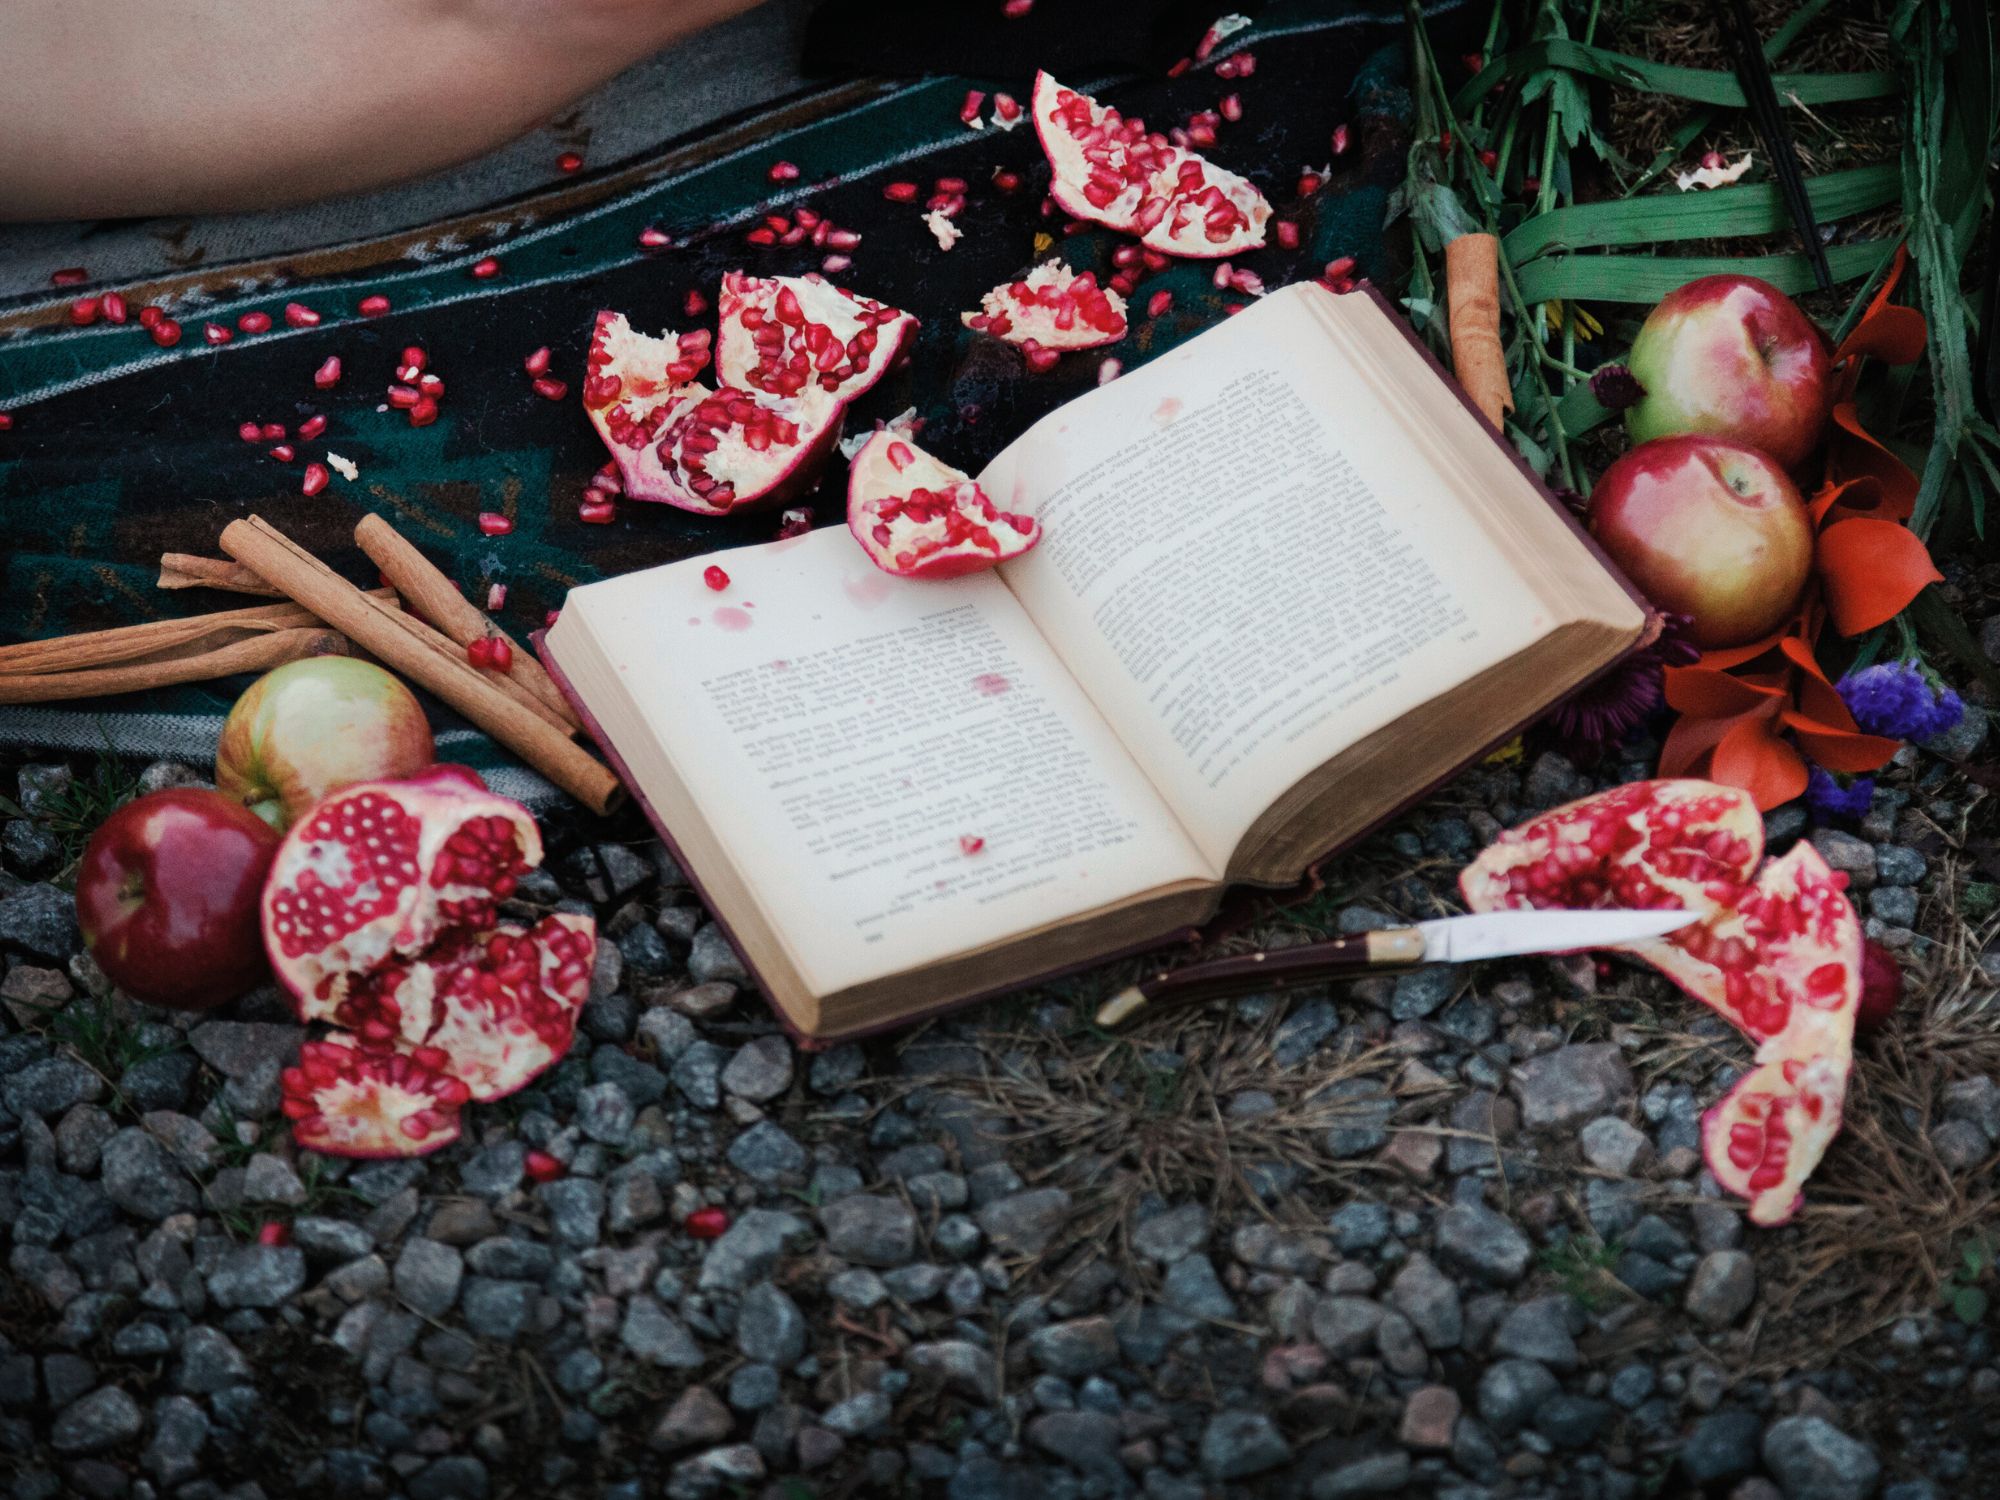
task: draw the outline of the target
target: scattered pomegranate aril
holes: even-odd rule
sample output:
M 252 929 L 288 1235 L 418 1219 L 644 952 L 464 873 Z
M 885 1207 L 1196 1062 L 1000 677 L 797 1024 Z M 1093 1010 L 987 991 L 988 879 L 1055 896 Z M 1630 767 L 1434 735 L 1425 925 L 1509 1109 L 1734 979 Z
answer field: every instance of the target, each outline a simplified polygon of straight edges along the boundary
M 1018 172 L 1005 168 L 996 168 L 992 175 L 993 186 L 1002 193 L 1011 194 L 1018 191 L 1022 184 L 1022 179 Z
M 322 390 L 332 389 L 339 383 L 342 373 L 342 364 L 339 356 L 329 356 L 316 370 L 313 379 L 315 387 Z
M 767 173 L 768 179 L 775 183 L 787 182 L 797 180 L 801 174 L 798 166 L 790 161 L 780 160 L 771 165 Z
M 708 298 L 699 289 L 690 289 L 684 298 L 683 307 L 685 316 L 691 319 L 699 317 L 706 313 L 710 305 Z
M 268 456 L 281 463 L 289 463 L 293 461 L 296 455 L 292 444 L 284 443 L 276 445 L 269 450 Z
M 321 321 L 321 315 L 309 307 L 296 302 L 288 302 L 284 310 L 284 317 L 287 325 L 296 328 L 318 326 Z
M 539 377 L 547 372 L 553 354 L 548 346 L 541 346 L 523 359 L 523 369 L 532 377 Z
M 1232 93 L 1220 100 L 1217 106 L 1217 111 L 1223 119 L 1232 123 L 1241 121 L 1243 113 L 1242 102 L 1239 95 Z
M 247 421 L 239 425 L 238 436 L 243 442 L 254 443 L 261 441 L 261 426 L 257 422 Z
M 1158 318 L 1172 308 L 1174 299 L 1172 292 L 1167 290 L 1160 290 L 1152 294 L 1147 301 L 1146 311 L 1149 318 Z
M 0 412 L 0 432 L 13 430 L 15 420 L 12 413 Z
M 705 1241 L 718 1239 L 728 1231 L 731 1223 L 730 1217 L 724 1209 L 716 1206 L 705 1206 L 690 1213 L 683 1222 L 682 1228 L 692 1238 Z M 1010 0 L 1010 3 L 1021 3 L 1021 0 Z
M 562 401 L 567 397 L 569 386 L 561 379 L 549 376 L 542 376 L 533 380 L 530 385 L 536 395 L 550 401 Z
M 505 583 L 496 582 L 489 584 L 486 606 L 487 612 L 497 612 L 504 608 L 508 595 L 508 587 Z
M 1003 17 L 1007 19 L 1019 19 L 1031 14 L 1035 0 L 1004 0 L 1001 9 Z
M 392 309 L 389 297 L 378 293 L 363 298 L 357 305 L 356 310 L 361 316 L 373 318 L 387 314 Z
M 308 462 L 303 472 L 301 488 L 303 494 L 309 497 L 318 494 L 326 488 L 330 482 L 330 472 L 325 465 L 317 462 Z
M 972 835 L 960 835 L 957 842 L 961 853 L 966 856 L 976 855 L 983 850 L 985 842 L 983 837 Z
M 261 425 L 259 432 L 261 440 L 268 442 L 277 442 L 282 441 L 288 436 L 288 430 L 284 423 L 270 422 Z
M 240 315 L 236 322 L 237 329 L 246 334 L 260 334 L 269 330 L 273 324 L 269 314 L 261 311 L 252 311 Z
M 1348 124 L 1342 123 L 1334 128 L 1330 140 L 1332 155 L 1337 158 L 1345 154 L 1349 148 L 1351 140 L 1351 132 Z
M 150 333 L 153 340 L 159 347 L 172 347 L 179 342 L 182 330 L 179 324 L 172 319 L 163 316 L 151 325 Z
M 1490 172 L 1498 166 L 1498 152 L 1490 148 L 1480 150 L 1477 154 L 1477 158 L 1482 168 Z
M 114 292 L 106 292 L 100 299 L 100 309 L 105 320 L 114 324 L 124 324 L 127 320 L 127 302 L 121 294 Z
M 231 330 L 223 325 L 208 321 L 204 327 L 204 338 L 210 345 L 217 346 L 230 342 L 234 336 Z
M 1289 251 L 1299 248 L 1301 237 L 1299 226 L 1295 222 L 1287 220 L 1277 220 L 1274 225 L 1274 234 L 1279 247 Z
M 421 427 L 433 424 L 439 415 L 439 408 L 435 398 L 419 395 L 418 399 L 408 408 L 407 419 L 410 426 Z
M 72 267 L 59 269 L 51 273 L 50 282 L 57 287 L 63 287 L 81 284 L 88 280 L 88 273 L 84 267 Z
M 654 250 L 670 248 L 673 242 L 670 235 L 656 226 L 649 226 L 641 230 L 637 238 L 640 246 L 645 249 Z
M 609 524 L 615 517 L 615 506 L 610 500 L 585 500 L 579 503 L 578 514 L 579 520 L 587 524 Z
M 882 196 L 890 201 L 903 202 L 914 202 L 922 192 L 917 183 L 904 181 L 895 181 L 885 185 L 882 191 Z
M 75 300 L 71 305 L 69 311 L 69 321 L 76 326 L 88 326 L 96 322 L 101 310 L 101 299 L 97 297 L 88 297 Z
M 326 430 L 327 418 L 322 414 L 315 414 L 301 423 L 298 430 L 298 435 L 301 440 L 310 441 L 319 437 Z
M 716 565 L 709 565 L 703 571 L 703 583 L 712 591 L 720 592 L 729 588 L 731 581 L 725 570 Z
M 479 513 L 477 521 L 480 531 L 487 536 L 496 536 L 510 534 L 514 529 L 514 522 L 504 514 L 488 511 Z
M 1002 92 L 996 92 L 993 97 L 995 120 L 1003 125 L 1009 125 L 1023 118 L 1023 107 L 1012 95 Z
M 813 511 L 808 507 L 798 507 L 785 510 L 781 516 L 777 539 L 784 540 L 805 534 L 812 528 Z
M 259 1226 L 255 1241 L 261 1246 L 276 1248 L 281 1248 L 291 1244 L 291 1233 L 289 1227 L 281 1221 L 267 1220 Z
M 443 396 L 445 389 L 445 384 L 440 377 L 430 372 L 424 372 L 417 378 L 417 388 L 422 395 L 436 399 Z
M 502 269 L 501 263 L 496 257 L 486 256 L 476 261 L 469 269 L 469 274 L 475 279 L 485 280 L 498 276 Z
M 970 89 L 965 93 L 959 112 L 959 117 L 962 122 L 971 125 L 977 125 L 986 96 L 984 90 Z
M 572 174 L 580 171 L 584 164 L 584 159 L 578 152 L 568 151 L 559 155 L 556 162 L 558 169 L 565 174 Z
M 565 1164 L 550 1153 L 534 1148 L 525 1154 L 524 1168 L 530 1179 L 538 1183 L 546 1183 L 563 1177 L 567 1171 Z
M 1324 184 L 1325 179 L 1322 173 L 1308 171 L 1301 173 L 1297 181 L 1296 192 L 1299 197 L 1310 197 L 1320 191 Z
M 421 398 L 421 394 L 414 386 L 393 384 L 387 388 L 386 395 L 387 404 L 392 408 L 407 411 L 414 408 Z

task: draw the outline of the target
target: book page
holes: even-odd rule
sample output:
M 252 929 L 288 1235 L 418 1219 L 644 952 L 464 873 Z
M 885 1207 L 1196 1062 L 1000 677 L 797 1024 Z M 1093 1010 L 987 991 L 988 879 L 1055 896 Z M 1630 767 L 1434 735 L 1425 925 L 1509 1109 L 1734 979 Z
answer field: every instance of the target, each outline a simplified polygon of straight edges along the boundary
M 1396 412 L 1370 389 L 1317 312 L 1318 288 L 1293 286 L 1042 420 L 979 476 L 998 504 L 1037 515 L 1045 536 L 1036 550 L 1003 568 L 1007 583 L 1212 860 L 1225 864 L 1250 823 L 1284 790 L 1347 746 L 1531 643 L 1550 628 L 1549 610 L 1495 546 L 1481 519 L 1428 460 Z
M 679 563 L 572 591 L 564 610 L 609 647 L 632 709 L 658 739 L 801 971 L 821 993 L 879 978 L 1177 882 L 1217 877 L 1005 587 L 990 572 L 938 583 L 893 579 L 870 564 L 844 528 L 827 528 L 799 538 Z M 729 588 L 715 593 L 702 580 L 711 561 L 727 571 Z

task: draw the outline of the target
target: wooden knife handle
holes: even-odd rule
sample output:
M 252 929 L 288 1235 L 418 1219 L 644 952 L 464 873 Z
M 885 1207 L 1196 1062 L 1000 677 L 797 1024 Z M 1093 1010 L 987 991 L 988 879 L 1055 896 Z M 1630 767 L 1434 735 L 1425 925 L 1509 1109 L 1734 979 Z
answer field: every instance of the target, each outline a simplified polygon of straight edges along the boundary
M 1144 1008 L 1240 996 L 1296 985 L 1351 977 L 1365 972 L 1412 967 L 1424 961 L 1424 938 L 1414 927 L 1382 930 L 1299 946 L 1238 955 L 1153 974 L 1108 1002 L 1096 1015 L 1100 1025 L 1115 1025 Z

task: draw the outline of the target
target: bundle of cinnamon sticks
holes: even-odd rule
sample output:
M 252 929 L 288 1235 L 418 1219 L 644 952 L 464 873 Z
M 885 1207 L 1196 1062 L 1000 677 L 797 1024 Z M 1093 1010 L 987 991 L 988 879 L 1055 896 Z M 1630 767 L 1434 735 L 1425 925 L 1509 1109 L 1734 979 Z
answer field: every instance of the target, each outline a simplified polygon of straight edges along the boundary
M 585 805 L 604 813 L 623 795 L 614 773 L 574 742 L 580 722 L 539 662 L 462 595 L 453 583 L 380 516 L 369 515 L 356 528 L 356 540 L 377 566 L 387 587 L 362 591 L 259 517 L 233 522 L 222 534 L 223 559 L 170 552 L 161 558 L 160 588 L 204 587 L 260 596 L 277 602 L 0 648 L 0 704 L 33 703 L 128 692 L 260 671 L 311 655 L 364 651 L 445 701 Z M 464 648 L 482 639 L 508 642 L 506 667 L 475 667 Z

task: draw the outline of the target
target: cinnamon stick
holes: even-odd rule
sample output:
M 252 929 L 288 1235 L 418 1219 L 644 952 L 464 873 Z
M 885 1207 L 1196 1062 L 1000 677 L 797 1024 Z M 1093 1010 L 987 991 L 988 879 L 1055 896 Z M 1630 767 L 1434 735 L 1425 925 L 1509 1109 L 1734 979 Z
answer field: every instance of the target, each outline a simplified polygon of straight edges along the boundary
M 1448 320 L 1454 370 L 1464 390 L 1497 431 L 1502 429 L 1504 413 L 1514 408 L 1500 333 L 1500 306 L 1498 264 L 1499 242 L 1493 235 L 1468 232 L 1451 241 L 1445 246 Z
M 178 653 L 165 659 L 73 670 L 52 670 L 26 674 L 0 674 L 0 705 L 30 704 L 118 694 L 213 679 L 245 672 L 261 672 L 285 663 L 317 655 L 346 654 L 348 642 L 339 631 L 317 625 L 258 633 L 203 651 Z
M 465 656 L 463 647 L 446 635 L 413 616 L 376 601 L 383 615 L 408 633 L 427 649 L 447 660 L 470 664 Z M 474 668 L 486 682 L 506 693 L 511 700 L 568 736 L 573 733 L 568 722 L 558 717 L 522 684 L 503 674 Z
M 232 522 L 221 534 L 222 550 L 343 631 L 381 661 L 422 684 L 589 808 L 605 813 L 623 797 L 615 775 L 546 721 L 529 712 L 464 661 L 446 659 L 368 603 L 360 591 L 258 516 Z
M 573 730 L 581 727 L 566 699 L 533 654 L 496 625 L 487 614 L 465 599 L 457 586 L 378 512 L 364 516 L 355 529 L 355 540 L 379 568 L 383 578 L 400 592 L 412 612 L 438 629 L 461 647 L 488 636 L 507 641 L 513 653 L 505 674 L 556 713 L 562 723 Z
M 289 601 L 144 623 L 0 647 L 0 675 L 23 675 L 73 671 L 141 661 L 179 649 L 232 644 L 247 635 L 317 626 L 322 622 L 312 611 Z
M 190 554 L 169 552 L 162 555 L 157 587 L 168 590 L 204 587 L 225 591 L 275 598 L 283 597 L 279 591 L 240 564 L 227 559 L 216 559 Z

